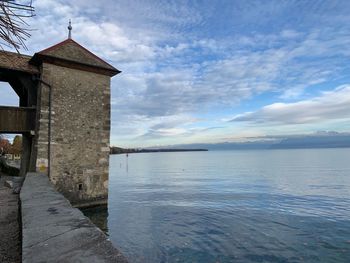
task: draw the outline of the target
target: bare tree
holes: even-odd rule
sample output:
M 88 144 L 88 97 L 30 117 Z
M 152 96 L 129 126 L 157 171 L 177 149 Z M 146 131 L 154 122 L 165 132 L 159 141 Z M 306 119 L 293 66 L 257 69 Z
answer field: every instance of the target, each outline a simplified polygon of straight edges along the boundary
M 19 53 L 19 49 L 22 47 L 26 50 L 25 40 L 30 37 L 29 29 L 25 19 L 34 16 L 34 8 L 31 0 L 26 1 L 26 3 L 18 3 L 18 1 L 12 0 L 0 0 L 0 46 L 1 50 L 4 46 L 15 48 Z

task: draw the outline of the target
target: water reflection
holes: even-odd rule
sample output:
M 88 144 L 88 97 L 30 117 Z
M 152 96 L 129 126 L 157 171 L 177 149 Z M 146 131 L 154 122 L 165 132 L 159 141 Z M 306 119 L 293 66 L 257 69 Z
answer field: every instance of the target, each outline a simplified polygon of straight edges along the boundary
M 350 149 L 340 149 L 326 150 L 316 150 L 227 152 L 139 154 L 129 155 L 127 164 L 125 156 L 111 156 L 109 195 L 109 212 L 106 208 L 90 209 L 83 211 L 97 225 L 109 234 L 111 240 L 131 262 L 222 262 L 303 262 L 350 263 L 350 164 L 348 160 Z

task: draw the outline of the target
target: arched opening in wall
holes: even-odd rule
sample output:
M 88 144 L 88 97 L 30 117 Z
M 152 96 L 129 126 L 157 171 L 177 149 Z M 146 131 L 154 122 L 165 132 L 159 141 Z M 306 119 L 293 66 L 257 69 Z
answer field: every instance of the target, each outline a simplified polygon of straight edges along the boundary
M 12 127 L 16 127 L 15 122 L 17 122 L 15 116 L 12 111 L 13 107 L 19 107 L 20 103 L 20 98 L 13 88 L 10 84 L 6 82 L 0 81 L 0 174 L 3 175 L 16 176 L 20 175 L 22 153 L 23 151 L 22 139 L 23 140 L 22 136 L 23 135 L 11 130 Z
M 23 149 L 22 142 L 22 134 L 0 134 L 0 175 L 14 176 L 18 176 L 20 172 L 21 165 L 21 161 Z

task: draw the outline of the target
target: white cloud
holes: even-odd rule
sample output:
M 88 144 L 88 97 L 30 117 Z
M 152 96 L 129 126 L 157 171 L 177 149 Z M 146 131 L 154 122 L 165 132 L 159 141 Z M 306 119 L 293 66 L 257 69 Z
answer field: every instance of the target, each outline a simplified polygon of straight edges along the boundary
M 283 24 L 284 19 L 279 18 L 280 24 L 272 24 L 272 18 L 291 13 L 293 4 L 287 2 L 261 5 L 238 3 L 226 11 L 230 12 L 224 17 L 216 15 L 220 7 L 226 4 L 209 1 L 204 3 L 183 1 L 171 2 L 167 1 L 129 0 L 114 1 L 108 0 L 95 1 L 89 0 L 35 0 L 33 4 L 36 8 L 37 16 L 29 22 L 35 30 L 27 44 L 31 52 L 36 52 L 65 39 L 67 35 L 67 23 L 70 18 L 73 23 L 73 38 L 93 52 L 120 69 L 123 73 L 112 79 L 112 119 L 114 138 L 129 140 L 146 135 L 163 137 L 189 135 L 203 130 L 202 128 L 184 127 L 194 115 L 218 108 L 229 110 L 258 95 L 265 94 L 280 98 L 283 104 L 277 105 L 279 114 L 290 112 L 288 101 L 300 98 L 312 87 L 339 79 L 344 73 L 350 70 L 348 63 L 350 39 L 345 16 L 335 16 L 333 8 L 328 11 L 305 4 L 308 9 L 296 11 L 301 13 L 299 17 L 292 16 L 288 19 L 299 20 L 294 24 Z M 270 121 L 258 116 L 278 111 L 268 108 L 241 117 L 257 116 L 264 121 Z M 317 121 L 315 116 L 305 116 L 291 121 Z M 332 19 L 343 22 L 330 24 L 328 12 L 332 13 Z M 309 20 L 318 21 L 318 24 L 309 26 Z M 169 120 L 178 118 L 180 121 L 169 124 Z M 298 23 L 308 26 L 300 27 Z M 216 116 L 219 120 L 224 116 Z
M 345 85 L 337 88 L 332 91 L 323 92 L 321 95 L 308 100 L 304 100 L 292 103 L 275 103 L 265 106 L 259 110 L 254 112 L 248 112 L 234 117 L 231 121 L 234 122 L 248 122 L 258 124 L 262 124 L 267 126 L 273 124 L 277 125 L 286 124 L 306 124 L 327 122 L 333 120 L 339 120 L 350 119 L 350 85 Z

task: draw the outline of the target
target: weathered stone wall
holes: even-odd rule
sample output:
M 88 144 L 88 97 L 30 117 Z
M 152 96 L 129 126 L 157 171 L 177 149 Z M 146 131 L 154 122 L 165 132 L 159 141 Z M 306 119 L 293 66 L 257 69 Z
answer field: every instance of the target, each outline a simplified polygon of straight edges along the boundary
M 36 167 L 36 171 L 41 172 L 47 174 L 49 154 L 48 155 L 49 149 L 49 113 L 50 87 L 42 83 L 40 83 L 38 87 L 37 114 L 36 119 L 37 120 L 35 133 L 35 137 L 33 145 L 34 145 L 33 153 L 31 157 L 35 159 Z M 50 85 L 50 75 L 48 71 L 43 72 L 44 77 L 43 80 Z
M 52 89 L 51 114 L 51 141 L 50 172 L 50 179 L 59 191 L 75 205 L 88 205 L 106 203 L 108 192 L 109 152 L 110 118 L 110 77 L 104 75 L 43 63 L 42 68 L 42 79 L 49 83 Z M 40 122 L 38 160 L 47 156 L 45 149 L 47 142 L 45 134 L 47 130 L 48 104 L 44 101 L 45 107 L 41 107 L 42 118 Z M 42 86 L 42 99 L 46 99 L 48 89 Z

